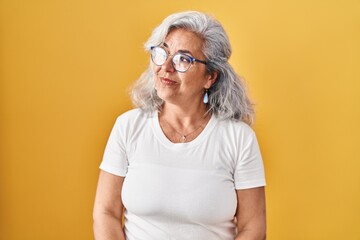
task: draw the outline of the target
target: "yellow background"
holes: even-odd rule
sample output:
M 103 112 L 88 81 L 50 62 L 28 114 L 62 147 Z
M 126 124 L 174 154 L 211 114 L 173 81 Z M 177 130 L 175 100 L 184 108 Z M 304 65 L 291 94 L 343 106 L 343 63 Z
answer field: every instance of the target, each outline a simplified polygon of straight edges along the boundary
M 147 66 L 150 57 L 141 48 L 155 26 L 170 13 L 191 9 L 212 13 L 222 22 L 229 35 L 233 48 L 232 65 L 246 80 L 250 94 L 257 104 L 257 121 L 255 127 L 265 162 L 267 179 L 268 240 L 360 239 L 360 0 L 313 0 L 291 1 L 287 0 L 191 1 L 124 1 L 64 0 L 60 1 L 40 0 L 1 0 L 0 80 L 0 144 L 0 240 L 92 239 L 92 208 L 99 165 L 107 138 L 117 115 L 132 107 L 127 93 L 129 86 Z

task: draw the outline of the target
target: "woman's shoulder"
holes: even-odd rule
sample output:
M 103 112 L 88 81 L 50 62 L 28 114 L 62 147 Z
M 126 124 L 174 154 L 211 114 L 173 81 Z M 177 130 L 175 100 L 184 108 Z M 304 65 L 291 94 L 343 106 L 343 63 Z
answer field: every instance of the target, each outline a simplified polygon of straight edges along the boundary
M 135 108 L 124 112 L 117 117 L 116 122 L 117 124 L 126 125 L 135 125 L 140 122 L 143 122 L 147 120 L 153 116 L 153 114 L 150 114 L 145 112 L 139 108 Z
M 134 108 L 126 111 L 120 114 L 117 118 L 120 119 L 132 119 L 141 117 L 142 118 L 148 118 L 153 116 L 155 114 L 153 113 L 147 113 L 142 110 L 143 109 L 138 108 Z
M 237 136 L 238 134 L 245 135 L 254 135 L 255 133 L 251 126 L 245 122 L 240 120 L 226 119 L 228 120 L 219 120 L 219 126 L 228 132 L 235 133 Z
M 126 111 L 122 113 L 116 118 L 120 119 L 118 118 L 122 119 L 121 118 L 125 119 L 128 118 L 133 118 L 139 116 L 141 113 L 141 109 L 139 108 L 133 108 L 135 109 L 131 109 Z
M 242 131 L 249 132 L 249 133 L 254 131 L 250 125 L 243 121 L 239 120 L 228 119 L 222 120 L 219 119 L 218 121 L 220 125 L 226 128 L 228 128 L 232 129 L 236 131 Z

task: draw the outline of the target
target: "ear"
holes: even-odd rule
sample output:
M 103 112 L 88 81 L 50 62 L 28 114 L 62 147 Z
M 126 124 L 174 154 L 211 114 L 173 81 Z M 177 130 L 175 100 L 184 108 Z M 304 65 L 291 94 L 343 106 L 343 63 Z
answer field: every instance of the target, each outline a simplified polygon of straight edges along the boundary
M 205 89 L 209 89 L 216 81 L 218 76 L 218 72 L 216 71 L 211 72 L 213 73 L 208 74 L 208 78 L 207 81 L 204 86 Z

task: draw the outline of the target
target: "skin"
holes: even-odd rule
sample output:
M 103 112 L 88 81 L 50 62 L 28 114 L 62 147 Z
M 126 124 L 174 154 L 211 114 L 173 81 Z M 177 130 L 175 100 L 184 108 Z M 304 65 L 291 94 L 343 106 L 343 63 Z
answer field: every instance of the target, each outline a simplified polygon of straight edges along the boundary
M 217 76 L 216 72 L 209 74 L 206 70 L 206 65 L 199 63 L 194 63 L 186 73 L 180 73 L 175 70 L 171 63 L 171 57 L 161 66 L 154 66 L 157 95 L 165 101 L 159 118 L 160 124 L 163 119 L 172 126 L 162 125 L 165 136 L 171 136 L 175 129 L 180 132 L 189 132 L 199 127 L 199 121 L 206 111 L 206 107 L 203 101 L 204 89 L 208 89 L 216 80 Z M 105 172 L 101 170 L 99 178 L 93 213 L 94 223 L 94 234 L 96 240 L 125 240 L 125 235 L 122 227 L 123 207 L 121 197 L 121 191 L 124 178 Z M 266 228 L 265 199 L 264 187 L 236 191 L 238 203 L 236 216 L 237 220 L 238 234 L 234 240 L 260 240 L 265 239 Z M 177 29 L 170 32 L 166 38 L 163 46 L 168 52 L 171 55 L 184 50 L 190 55 L 196 59 L 205 60 L 205 57 L 201 50 L 203 42 L 196 34 L 182 29 Z M 200 127 L 199 131 L 194 133 L 193 139 L 203 130 Z M 203 119 L 205 125 L 209 119 L 209 117 Z
M 163 118 L 172 126 L 167 128 L 164 123 L 164 130 L 165 135 L 169 135 L 175 129 L 179 132 L 186 133 L 191 132 L 199 126 L 199 121 L 206 111 L 206 107 L 203 102 L 204 90 L 210 88 L 212 84 L 216 81 L 217 76 L 216 72 L 209 74 L 206 70 L 206 65 L 196 62 L 192 64 L 189 70 L 184 73 L 177 72 L 173 67 L 171 63 L 171 56 L 169 56 L 166 62 L 161 66 L 154 65 L 155 79 L 156 87 L 158 96 L 165 101 L 159 118 L 161 123 Z M 168 34 L 163 45 L 164 49 L 171 55 L 179 52 L 183 52 L 197 59 L 206 60 L 202 50 L 203 40 L 192 32 L 181 29 L 175 29 Z M 191 137 L 195 138 L 200 132 Z M 208 117 L 203 124 L 205 124 L 209 119 Z
M 93 222 L 94 236 L 96 240 L 125 240 L 125 236 L 122 225 L 123 206 L 121 196 L 121 191 L 124 179 L 124 177 L 119 177 L 101 170 L 100 172 L 96 194 L 93 212 Z
M 257 187 L 259 188 L 254 188 L 242 190 L 237 190 L 237 199 L 238 201 L 236 217 L 237 220 L 238 234 L 235 240 L 262 240 L 266 239 L 266 213 L 265 196 L 265 192 L 264 187 Z

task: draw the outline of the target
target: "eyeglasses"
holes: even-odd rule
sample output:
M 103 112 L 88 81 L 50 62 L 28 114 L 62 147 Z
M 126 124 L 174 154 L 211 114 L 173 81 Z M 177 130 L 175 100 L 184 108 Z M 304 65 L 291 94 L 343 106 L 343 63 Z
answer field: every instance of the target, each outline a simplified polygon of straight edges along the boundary
M 166 61 L 169 56 L 172 56 L 171 61 L 172 65 L 176 71 L 181 72 L 186 72 L 194 62 L 197 62 L 202 63 L 206 65 L 208 63 L 205 61 L 199 60 L 183 53 L 177 53 L 173 55 L 169 55 L 166 51 L 166 50 L 161 47 L 157 46 L 153 46 L 149 49 L 151 49 L 151 58 L 154 64 L 158 66 L 162 66 Z

